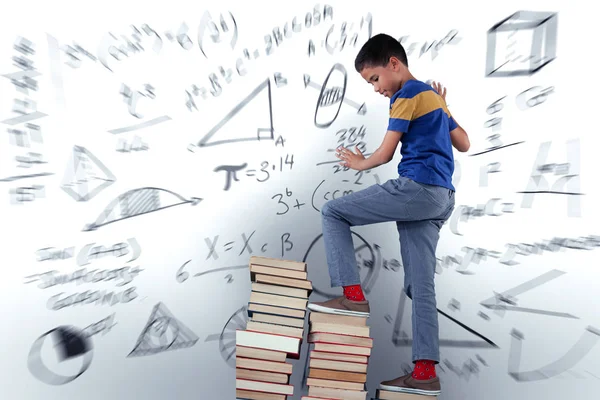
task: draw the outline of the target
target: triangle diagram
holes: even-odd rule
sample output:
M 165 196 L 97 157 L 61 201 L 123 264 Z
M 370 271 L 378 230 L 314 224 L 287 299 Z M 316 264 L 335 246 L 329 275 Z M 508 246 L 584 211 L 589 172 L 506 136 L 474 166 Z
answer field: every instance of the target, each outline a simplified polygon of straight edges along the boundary
M 129 353 L 127 357 L 134 357 L 151 355 L 171 350 L 175 350 L 194 346 L 199 339 L 193 332 L 182 323 L 176 319 L 162 302 L 159 302 L 154 308 L 143 331 L 138 338 L 133 350 Z
M 454 324 L 449 327 L 442 328 L 442 320 L 440 320 L 440 331 L 450 331 L 461 330 L 466 331 L 480 339 L 468 338 L 470 339 L 444 339 L 440 337 L 439 342 L 440 347 L 473 348 L 499 348 L 496 344 L 481 334 L 442 311 L 437 309 L 438 313 L 445 317 Z M 406 331 L 402 329 L 402 318 L 404 313 L 406 300 L 408 297 L 404 289 L 401 292 L 396 318 L 393 330 L 392 342 L 397 347 L 412 345 L 412 341 Z
M 103 190 L 114 183 L 116 178 L 103 163 L 84 147 L 78 146 L 74 146 L 72 155 L 63 177 L 61 188 L 74 199 L 77 201 L 88 201 L 94 197 Z
M 246 97 L 242 100 L 209 131 L 197 144 L 198 147 L 204 147 L 244 141 L 274 140 L 273 118 L 271 92 L 271 83 L 269 77 L 259 85 Z

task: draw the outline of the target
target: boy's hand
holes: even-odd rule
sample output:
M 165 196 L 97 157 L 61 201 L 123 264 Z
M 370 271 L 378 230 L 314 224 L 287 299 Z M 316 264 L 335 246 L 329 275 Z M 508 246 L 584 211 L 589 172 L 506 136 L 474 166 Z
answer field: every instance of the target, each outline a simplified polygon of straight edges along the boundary
M 444 100 L 445 102 L 446 92 L 446 88 L 444 88 L 441 84 L 441 83 L 433 81 L 432 84 L 432 86 Z
M 338 147 L 337 149 L 336 155 L 339 159 L 343 160 L 340 164 L 346 167 L 357 170 L 361 171 L 361 166 L 365 159 L 364 155 L 362 153 L 359 149 L 357 144 L 356 149 L 356 154 L 350 150 L 342 146 Z

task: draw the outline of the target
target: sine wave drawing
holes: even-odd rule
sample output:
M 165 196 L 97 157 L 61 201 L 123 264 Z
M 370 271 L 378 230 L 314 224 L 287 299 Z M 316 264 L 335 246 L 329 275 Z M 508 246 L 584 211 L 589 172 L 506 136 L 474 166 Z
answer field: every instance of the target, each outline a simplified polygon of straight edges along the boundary
M 103 212 L 98 217 L 95 222 L 86 225 L 82 231 L 93 231 L 100 227 L 116 222 L 172 207 L 187 204 L 196 205 L 204 199 L 197 197 L 193 197 L 187 199 L 178 194 L 166 189 L 151 187 L 144 187 L 125 192 L 109 203 Z

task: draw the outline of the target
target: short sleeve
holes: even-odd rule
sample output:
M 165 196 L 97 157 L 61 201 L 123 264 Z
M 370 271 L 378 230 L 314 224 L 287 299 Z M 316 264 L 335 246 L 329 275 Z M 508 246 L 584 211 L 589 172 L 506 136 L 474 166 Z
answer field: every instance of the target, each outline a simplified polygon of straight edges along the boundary
M 390 130 L 404 133 L 408 131 L 410 124 L 414 117 L 417 103 L 417 96 L 412 98 L 397 98 L 390 108 L 390 115 L 388 127 L 388 130 Z
M 449 121 L 449 131 L 451 131 L 457 128 L 458 126 L 457 124 L 451 115 L 448 115 Z

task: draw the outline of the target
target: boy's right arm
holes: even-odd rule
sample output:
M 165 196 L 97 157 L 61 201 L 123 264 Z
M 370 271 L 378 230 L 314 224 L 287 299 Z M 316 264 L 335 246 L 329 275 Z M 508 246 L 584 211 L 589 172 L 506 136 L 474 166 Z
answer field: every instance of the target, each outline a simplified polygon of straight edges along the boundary
M 460 152 L 465 152 L 469 150 L 470 146 L 470 141 L 466 132 L 456 121 L 453 117 L 450 117 L 453 121 L 456 127 L 450 131 L 451 142 L 454 148 L 455 148 Z M 445 102 L 446 90 L 439 82 L 432 82 L 432 86 Z
M 450 131 L 450 135 L 452 144 L 459 152 L 465 152 L 469 150 L 470 146 L 470 141 L 466 132 L 455 120 L 457 127 Z

